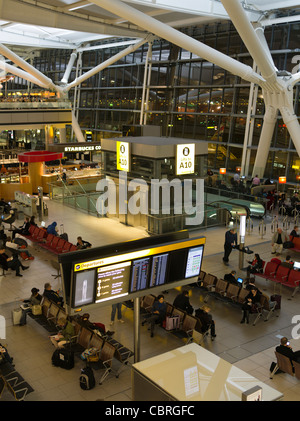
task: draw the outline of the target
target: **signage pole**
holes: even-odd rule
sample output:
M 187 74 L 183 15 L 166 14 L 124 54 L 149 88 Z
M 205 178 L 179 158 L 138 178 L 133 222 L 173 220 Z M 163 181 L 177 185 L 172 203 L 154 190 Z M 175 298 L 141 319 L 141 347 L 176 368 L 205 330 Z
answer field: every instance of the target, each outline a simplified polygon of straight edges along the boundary
M 140 298 L 135 296 L 134 301 L 134 362 L 136 363 L 140 361 Z
M 244 263 L 244 254 L 241 250 L 245 247 L 245 243 L 246 225 L 246 215 L 240 215 L 240 230 L 239 234 L 240 236 L 240 240 L 239 249 L 240 247 L 239 256 L 239 269 L 243 269 Z

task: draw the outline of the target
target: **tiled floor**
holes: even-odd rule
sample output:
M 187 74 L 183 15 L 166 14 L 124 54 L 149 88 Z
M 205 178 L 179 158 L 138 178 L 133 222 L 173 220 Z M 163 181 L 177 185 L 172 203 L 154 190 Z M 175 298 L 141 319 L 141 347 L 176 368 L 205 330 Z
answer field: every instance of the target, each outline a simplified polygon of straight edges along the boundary
M 117 379 L 113 376 L 108 377 L 103 384 L 89 391 L 80 390 L 78 378 L 83 362 L 76 359 L 75 368 L 69 371 L 51 366 L 51 356 L 54 349 L 49 340 L 47 331 L 28 316 L 27 326 L 12 326 L 11 310 L 19 304 L 18 300 L 28 297 L 33 286 L 43 291 L 44 283 L 50 281 L 55 289 L 61 286 L 52 276 L 55 272 L 50 263 L 54 256 L 35 245 L 30 245 L 35 260 L 29 262 L 30 269 L 23 273 L 23 278 L 17 278 L 11 274 L 0 278 L 0 314 L 6 317 L 6 340 L 1 340 L 8 345 L 9 352 L 14 358 L 16 368 L 35 390 L 27 396 L 26 401 L 91 401 L 95 400 L 116 401 L 131 401 L 131 376 L 130 367 L 126 367 Z M 269 380 L 269 367 L 274 358 L 274 350 L 282 335 L 291 338 L 292 325 L 292 317 L 300 313 L 300 292 L 290 301 L 291 291 L 284 287 L 281 292 L 282 296 L 282 307 L 277 317 L 273 316 L 266 322 L 259 320 L 256 326 L 240 324 L 241 313 L 239 309 L 210 297 L 208 301 L 215 320 L 217 337 L 215 341 L 206 338 L 204 345 L 207 349 L 282 392 L 286 401 L 300 400 L 300 382 L 287 374 L 279 374 Z M 71 242 L 75 242 L 78 235 L 91 242 L 94 247 L 147 236 L 147 233 L 136 228 L 128 227 L 109 219 L 98 219 L 65 207 L 59 204 L 48 201 L 49 215 L 46 221 L 50 223 L 55 220 L 59 225 L 63 224 Z M 239 260 L 238 251 L 233 251 L 230 257 L 230 264 L 227 268 L 222 262 L 225 227 L 223 228 L 212 228 L 206 231 L 190 232 L 191 236 L 202 235 L 206 236 L 205 254 L 202 269 L 221 277 L 232 269 L 237 269 L 240 276 L 245 277 L 245 272 L 238 270 Z M 158 328 L 153 339 L 145 327 L 141 327 L 140 343 L 141 347 L 140 356 L 142 360 L 181 346 L 183 342 L 170 333 Z M 116 321 L 113 327 L 109 327 L 111 306 L 90 310 L 91 320 L 103 322 L 111 330 L 115 331 L 114 337 L 133 350 L 133 311 L 123 308 L 124 325 Z M 254 231 L 246 236 L 246 243 L 265 260 L 271 260 L 270 246 L 271 230 L 268 224 L 265 238 L 260 238 L 258 231 L 258 221 L 254 221 Z M 206 293 L 196 288 L 190 287 L 190 300 L 195 308 L 203 304 Z M 269 295 L 273 294 L 273 285 L 258 278 L 256 283 Z M 164 296 L 167 301 L 172 302 L 178 291 L 171 290 Z M 295 349 L 300 349 L 300 340 L 290 339 Z M 6 391 L 2 396 L 2 400 L 13 400 Z M 295 253 L 294 260 L 299 257 Z

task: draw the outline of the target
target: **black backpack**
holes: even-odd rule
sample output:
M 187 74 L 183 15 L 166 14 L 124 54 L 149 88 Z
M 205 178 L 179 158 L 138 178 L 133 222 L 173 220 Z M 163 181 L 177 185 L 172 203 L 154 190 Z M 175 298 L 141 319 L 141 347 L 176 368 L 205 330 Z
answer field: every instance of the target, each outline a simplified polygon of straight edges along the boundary
M 80 386 L 83 390 L 89 390 L 95 387 L 95 379 L 94 374 L 92 368 L 88 367 L 84 367 L 86 368 L 81 369 L 81 374 L 79 378 Z

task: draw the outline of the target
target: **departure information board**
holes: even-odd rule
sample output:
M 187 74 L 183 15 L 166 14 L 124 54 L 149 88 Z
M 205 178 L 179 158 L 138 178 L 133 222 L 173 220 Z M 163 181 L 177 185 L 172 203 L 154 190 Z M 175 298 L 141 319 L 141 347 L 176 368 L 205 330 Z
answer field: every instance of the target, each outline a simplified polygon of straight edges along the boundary
M 129 286 L 129 282 L 131 262 L 123 262 L 117 264 L 98 268 L 97 273 L 96 296 L 95 302 L 107 300 L 114 298 L 121 297 L 128 295 Z
M 126 251 L 122 253 L 115 252 L 102 256 L 97 254 L 94 259 L 85 259 L 74 261 L 72 269 L 71 300 L 71 307 L 75 309 L 85 305 L 103 302 L 120 298 L 120 301 L 132 299 L 139 292 L 146 294 L 158 287 L 166 285 L 170 283 L 179 282 L 184 279 L 196 277 L 200 274 L 205 238 L 197 238 L 180 240 L 168 243 L 164 243 L 146 248 Z

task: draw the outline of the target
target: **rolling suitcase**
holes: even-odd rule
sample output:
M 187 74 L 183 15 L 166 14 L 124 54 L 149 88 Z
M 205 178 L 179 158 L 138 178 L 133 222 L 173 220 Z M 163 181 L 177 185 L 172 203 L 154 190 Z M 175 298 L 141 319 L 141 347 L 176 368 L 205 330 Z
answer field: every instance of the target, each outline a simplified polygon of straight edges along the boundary
M 12 317 L 13 325 L 19 325 L 21 320 L 22 314 L 22 309 L 20 308 L 16 308 L 12 310 Z
M 281 295 L 275 294 L 271 296 L 270 299 L 271 301 L 275 301 L 276 303 L 275 310 L 276 308 L 276 310 L 281 308 Z
M 62 223 L 60 226 L 60 238 L 65 239 L 63 240 L 68 241 L 68 234 L 64 232 L 64 226 Z
M 53 354 L 52 357 L 52 364 L 55 366 L 63 368 L 68 370 L 73 368 L 74 366 L 74 353 L 73 351 L 69 349 L 62 348 L 60 349 L 56 349 Z

